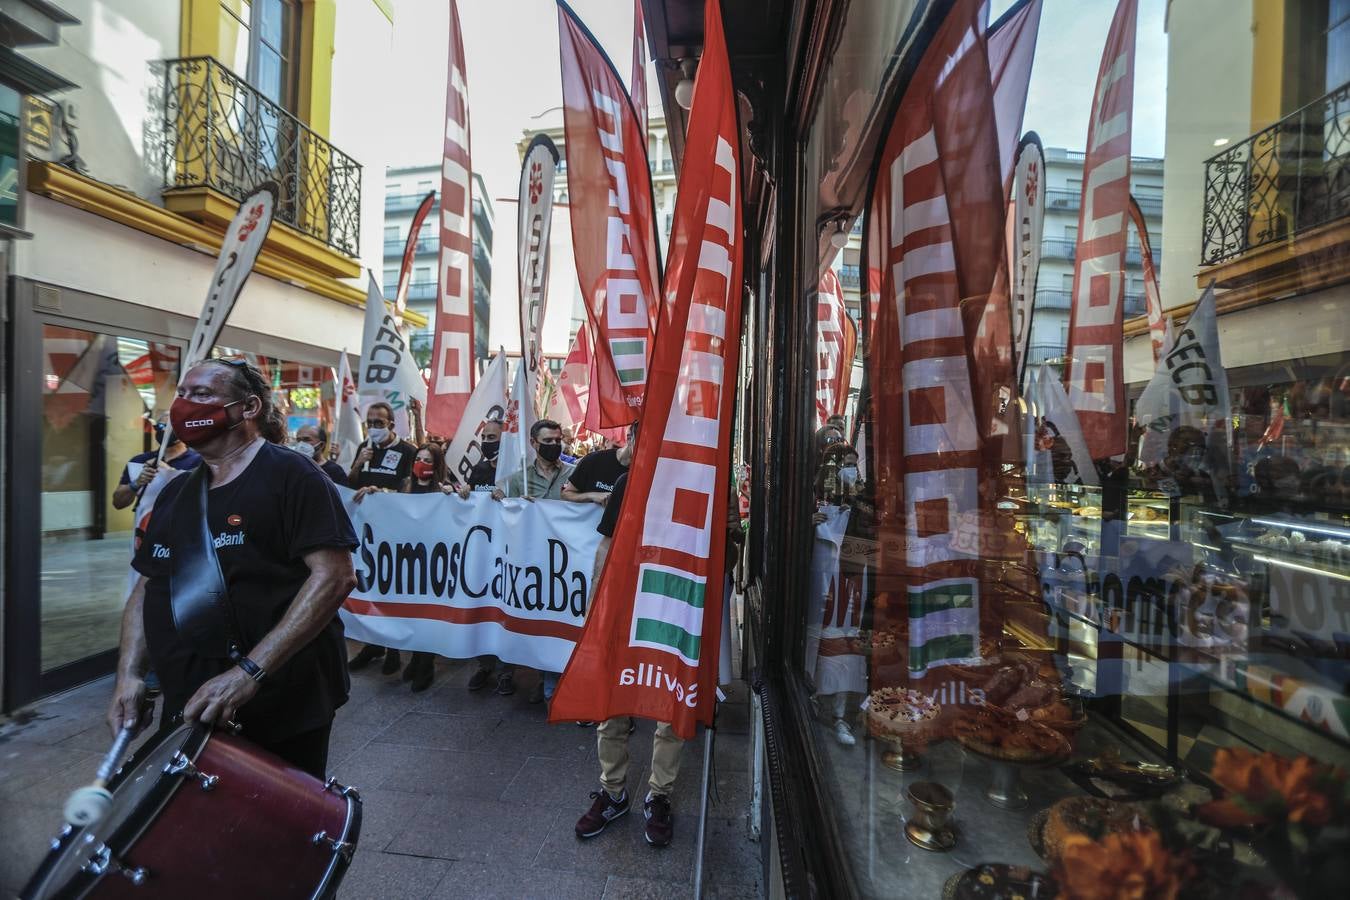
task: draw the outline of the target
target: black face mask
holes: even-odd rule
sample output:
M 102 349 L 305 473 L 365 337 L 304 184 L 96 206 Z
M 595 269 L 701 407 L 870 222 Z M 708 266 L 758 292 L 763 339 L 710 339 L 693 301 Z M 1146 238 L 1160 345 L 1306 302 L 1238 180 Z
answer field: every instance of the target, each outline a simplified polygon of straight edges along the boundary
M 500 440 L 484 440 L 480 442 L 481 452 L 485 458 L 494 458 L 498 453 L 500 444 Z
M 562 448 L 562 444 L 539 444 L 537 450 L 539 456 L 543 459 L 549 462 L 555 462 L 561 457 Z

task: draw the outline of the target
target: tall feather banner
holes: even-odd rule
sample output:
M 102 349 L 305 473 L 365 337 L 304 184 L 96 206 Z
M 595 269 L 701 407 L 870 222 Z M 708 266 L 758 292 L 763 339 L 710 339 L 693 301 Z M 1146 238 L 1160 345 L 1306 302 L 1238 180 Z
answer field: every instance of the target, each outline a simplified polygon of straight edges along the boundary
M 1125 285 L 1126 220 L 1129 194 L 1137 0 L 1120 0 L 1109 31 L 1099 70 L 1089 122 L 1083 174 L 1083 191 L 1074 261 L 1066 378 L 1069 399 L 1080 420 L 1084 439 L 1094 461 L 1124 454 L 1127 435 L 1127 412 L 1123 376 L 1123 312 Z
M 624 426 L 637 419 L 645 395 L 660 285 L 659 257 L 656 243 L 654 205 L 645 141 L 631 100 L 608 57 L 568 5 L 558 0 L 558 15 L 571 224 L 577 272 L 591 328 L 595 363 L 590 389 L 598 427 Z
M 730 439 L 741 320 L 742 223 L 736 107 L 718 0 L 705 0 L 705 47 L 695 86 L 672 239 L 670 265 L 641 432 L 615 532 L 584 631 L 552 701 L 549 720 L 601 720 L 626 713 L 670 723 L 681 738 L 692 738 L 698 722 L 710 724 L 714 713 L 723 598 L 726 512 L 730 496 Z
M 440 246 L 438 272 L 438 297 L 428 397 L 425 412 L 425 429 L 432 434 L 455 435 L 475 382 L 473 290 L 472 194 L 469 119 L 464 49 L 456 0 L 450 0 L 448 68 L 440 205 Z

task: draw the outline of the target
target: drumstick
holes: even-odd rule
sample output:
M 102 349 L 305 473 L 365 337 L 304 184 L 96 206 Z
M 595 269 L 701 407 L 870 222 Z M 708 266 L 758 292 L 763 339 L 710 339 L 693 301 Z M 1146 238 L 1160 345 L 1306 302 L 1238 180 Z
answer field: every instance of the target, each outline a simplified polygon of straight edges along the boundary
M 107 785 L 120 766 L 121 761 L 136 733 L 134 723 L 120 729 L 110 749 L 101 762 L 93 782 L 72 792 L 65 804 L 63 814 L 68 823 L 75 826 L 85 826 L 94 824 L 101 820 L 111 807 L 112 795 L 107 789 Z M 150 704 L 144 703 L 135 721 L 139 722 L 149 712 Z

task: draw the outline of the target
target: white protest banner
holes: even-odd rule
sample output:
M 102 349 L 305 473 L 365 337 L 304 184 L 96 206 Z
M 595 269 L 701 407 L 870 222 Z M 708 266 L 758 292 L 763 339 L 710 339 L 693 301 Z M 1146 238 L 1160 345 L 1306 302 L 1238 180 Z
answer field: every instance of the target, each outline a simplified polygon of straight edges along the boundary
M 353 556 L 357 585 L 340 612 L 349 637 L 382 646 L 430 652 L 457 659 L 493 653 L 504 662 L 554 672 L 563 671 L 584 621 L 599 534 L 595 530 L 603 511 L 594 504 L 509 499 L 497 501 L 479 492 L 466 499 L 438 493 L 418 495 L 376 493 L 356 504 L 352 490 L 339 489 L 360 543 Z
M 1205 439 L 1223 443 L 1222 453 L 1226 458 L 1229 448 L 1230 401 L 1227 374 L 1222 362 L 1216 312 L 1214 286 L 1211 282 L 1184 326 L 1166 345 L 1157 363 L 1155 372 L 1136 404 L 1135 414 L 1140 425 L 1145 427 L 1139 454 L 1140 463 L 1159 466 L 1165 460 L 1173 434 L 1182 427 L 1196 428 Z
M 376 401 L 388 403 L 393 410 L 396 432 L 405 438 L 412 434 L 409 400 L 416 399 L 425 407 L 427 396 L 427 388 L 408 346 L 384 300 L 373 273 L 368 273 L 368 286 L 359 377 L 359 401 L 362 411 Z
M 339 394 L 336 406 L 336 419 L 332 441 L 337 450 L 337 460 L 344 470 L 350 470 L 363 439 L 362 424 L 362 415 L 358 402 L 357 386 L 351 371 L 347 353 L 344 347 L 336 375 Z
M 461 483 L 466 482 L 470 471 L 482 458 L 479 437 L 484 420 L 491 419 L 504 422 L 506 417 L 507 397 L 507 366 L 504 354 L 498 353 L 493 358 L 478 380 L 466 406 L 459 426 L 446 452 L 445 460 L 447 468 Z

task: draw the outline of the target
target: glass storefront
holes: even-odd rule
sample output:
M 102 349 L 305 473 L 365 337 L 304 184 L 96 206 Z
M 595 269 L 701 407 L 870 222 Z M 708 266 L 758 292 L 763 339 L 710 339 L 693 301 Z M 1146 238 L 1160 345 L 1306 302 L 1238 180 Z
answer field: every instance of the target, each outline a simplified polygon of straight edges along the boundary
M 1006 357 L 988 351 L 998 282 L 971 293 L 968 278 L 999 266 L 1011 228 L 978 245 L 956 195 L 980 177 L 942 154 L 943 131 L 978 153 L 977 116 L 943 124 L 944 79 L 960 79 L 954 52 L 916 103 L 946 12 L 973 4 L 848 4 L 804 130 L 790 137 L 797 170 L 778 187 L 794 194 L 797 267 L 759 260 L 777 275 L 772 318 L 810 316 L 809 340 L 751 348 L 743 378 L 753 407 L 783 353 L 797 353 L 812 408 L 744 424 L 769 493 L 799 500 L 788 525 L 752 518 L 748 568 L 787 587 L 780 602 L 749 595 L 768 674 L 779 657 L 787 740 L 777 752 L 815 787 L 787 784 L 822 821 L 789 826 L 820 844 L 816 881 L 867 897 L 1332 896 L 1350 873 L 1350 229 L 1343 182 L 1347 114 L 1339 36 L 1343 3 L 1139 3 L 1132 150 L 1154 180 L 1141 191 L 1168 336 L 1155 355 L 1145 312 L 1144 253 L 1131 225 L 1115 271 L 1124 313 L 1112 340 L 1117 369 L 1074 333 L 1074 257 L 1096 249 L 1069 230 L 1042 235 L 1065 262 L 1042 261 L 1032 363 L 1009 379 Z M 1071 176 L 1056 183 L 1054 203 L 1076 212 L 1097 203 L 1084 154 L 1094 82 L 1116 3 L 1045 3 L 1023 130 L 1038 130 Z M 1083 397 L 1110 395 L 1120 402 L 1094 420 Z M 1241 60 L 1232 70 L 1210 71 L 1196 58 Z M 1087 307 L 1099 306 L 1106 281 L 1085 291 Z M 809 452 L 784 462 L 781 441 Z M 1272 17 L 1287 37 L 1271 44 Z

